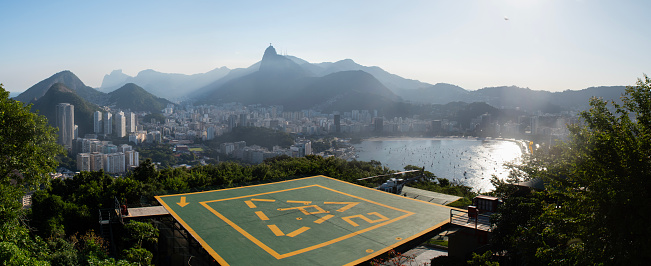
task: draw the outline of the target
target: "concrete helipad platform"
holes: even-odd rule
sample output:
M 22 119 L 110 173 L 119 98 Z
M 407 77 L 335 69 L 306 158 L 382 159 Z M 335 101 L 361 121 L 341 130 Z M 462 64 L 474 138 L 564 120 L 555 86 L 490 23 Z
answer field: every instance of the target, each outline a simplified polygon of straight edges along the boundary
M 360 186 L 323 176 L 316 176 L 288 181 L 237 188 L 185 194 L 158 196 L 157 199 L 221 265 L 340 265 L 361 263 L 448 223 L 450 207 L 416 200 Z

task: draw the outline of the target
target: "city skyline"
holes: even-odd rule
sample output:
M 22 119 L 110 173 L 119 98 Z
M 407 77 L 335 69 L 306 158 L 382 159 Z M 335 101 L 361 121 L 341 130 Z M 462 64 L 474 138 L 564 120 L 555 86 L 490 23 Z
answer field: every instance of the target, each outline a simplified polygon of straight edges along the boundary
M 293 1 L 283 2 L 248 1 L 232 3 L 210 2 L 181 3 L 164 1 L 115 2 L 105 3 L 67 1 L 54 3 L 40 0 L 36 3 L 0 2 L 0 9 L 5 11 L 0 20 L 0 29 L 6 42 L 0 43 L 0 81 L 8 91 L 20 92 L 61 70 L 70 70 L 89 86 L 99 88 L 104 75 L 119 68 L 132 77 L 146 68 L 166 73 L 197 74 L 224 66 L 232 69 L 247 67 L 259 61 L 265 48 L 271 41 L 281 54 L 293 55 L 313 63 L 332 62 L 349 58 L 364 66 L 377 66 L 396 75 L 429 83 L 450 83 L 471 90 L 494 86 L 517 86 L 549 91 L 578 90 L 593 86 L 631 85 L 651 68 L 651 57 L 645 50 L 651 43 L 646 12 L 651 4 L 645 1 L 502 1 L 417 1 L 402 3 L 387 1 L 337 1 L 325 3 Z

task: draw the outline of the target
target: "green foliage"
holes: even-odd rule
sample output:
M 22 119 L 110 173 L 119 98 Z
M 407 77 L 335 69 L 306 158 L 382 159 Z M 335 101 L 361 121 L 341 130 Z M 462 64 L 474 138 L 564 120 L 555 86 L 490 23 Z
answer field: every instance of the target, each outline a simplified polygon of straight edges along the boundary
M 463 197 L 459 199 L 453 202 L 447 204 L 447 206 L 464 209 L 473 204 L 471 198 Z
M 580 113 L 584 124 L 570 126 L 570 139 L 566 142 L 527 158 L 524 165 L 515 167 L 515 175 L 526 178 L 541 178 L 547 182 L 546 190 L 529 194 L 516 189 L 498 188 L 499 193 L 506 196 L 505 203 L 494 218 L 497 228 L 494 235 L 496 249 L 507 251 L 512 261 L 528 264 L 579 264 L 583 265 L 604 264 L 636 265 L 645 264 L 651 259 L 651 228 L 647 223 L 651 218 L 647 208 L 651 184 L 651 93 L 651 80 L 646 75 L 643 80 L 638 80 L 637 86 L 627 88 L 621 104 L 611 103 L 611 108 L 607 102 L 595 98 L 590 101 L 591 110 Z
M 48 125 L 44 117 L 30 112 L 30 106 L 25 106 L 20 102 L 8 98 L 9 94 L 0 83 L 0 184 L 7 184 L 12 183 L 21 186 L 34 187 L 41 183 L 47 182 L 48 174 L 58 165 L 55 157 L 63 151 L 62 147 L 56 144 L 56 130 Z
M 133 111 L 146 111 L 154 113 L 160 113 L 170 102 L 165 99 L 156 97 L 142 88 L 132 83 L 129 83 L 112 92 L 108 93 L 110 103 L 115 104 L 116 107 L 123 109 L 130 109 Z
M 155 121 L 161 124 L 165 124 L 166 119 L 164 115 L 161 113 L 155 112 L 157 113 L 153 113 L 145 115 L 142 119 L 142 122 L 147 123 L 151 123 L 152 119 L 155 119 Z
M 122 256 L 125 260 L 133 263 L 139 265 L 152 265 L 151 262 L 153 258 L 153 254 L 149 251 L 147 249 L 134 247 L 132 248 L 123 250 Z
M 473 253 L 471 259 L 467 261 L 468 265 L 477 266 L 499 266 L 499 264 L 500 263 L 491 261 L 491 258 L 493 255 L 491 251 L 486 251 L 485 253 L 480 255 L 480 254 Z
M 19 248 L 16 244 L 9 242 L 0 242 L 0 261 L 5 265 L 11 266 L 42 265 L 49 265 L 49 263 L 45 261 L 39 260 L 33 257 L 24 249 Z
M 103 266 L 140 266 L 138 263 L 126 261 L 127 260 L 115 260 L 114 258 L 100 259 L 93 257 L 92 257 L 86 262 L 91 266 L 96 266 L 94 265 Z
M 72 152 L 67 152 L 67 151 L 63 153 L 65 154 L 61 154 L 56 157 L 58 164 L 59 167 L 63 167 L 73 171 L 77 169 L 77 165 L 76 158 L 73 158 L 73 156 Z
M 141 158 L 151 159 L 151 161 L 156 162 L 160 162 L 162 167 L 169 167 L 178 163 L 178 159 L 174 155 L 172 150 L 169 146 L 160 144 L 155 144 L 151 145 L 142 145 L 137 147 L 137 150 L 140 154 Z
M 143 242 L 148 243 L 157 243 L 159 234 L 159 231 L 152 224 L 144 222 L 133 221 L 129 221 L 125 226 L 126 231 L 128 236 L 136 243 L 137 247 L 142 247 Z
M 70 89 L 61 83 L 55 83 L 43 96 L 33 103 L 31 110 L 35 112 L 37 111 L 48 119 L 50 126 L 56 126 L 56 105 L 60 103 L 69 103 L 74 105 L 75 122 L 78 126 L 80 136 L 94 132 L 93 131 L 93 112 L 100 110 L 98 106 L 89 102 L 83 98 L 74 91 Z
M 448 247 L 449 243 L 447 240 L 439 239 L 431 238 L 433 239 L 429 239 L 426 243 L 432 245 L 436 245 L 441 246 Z
M 50 258 L 49 260 L 52 265 L 78 265 L 79 259 L 78 254 L 76 249 L 75 251 L 74 243 L 65 239 L 61 237 L 53 237 L 48 240 L 48 245 L 50 252 Z
M 438 183 L 434 182 L 422 182 L 412 183 L 408 185 L 417 188 L 446 194 L 459 196 L 467 199 L 471 199 L 475 197 L 476 193 L 472 191 L 472 188 L 464 185 L 450 183 L 447 179 L 441 178 L 437 178 Z

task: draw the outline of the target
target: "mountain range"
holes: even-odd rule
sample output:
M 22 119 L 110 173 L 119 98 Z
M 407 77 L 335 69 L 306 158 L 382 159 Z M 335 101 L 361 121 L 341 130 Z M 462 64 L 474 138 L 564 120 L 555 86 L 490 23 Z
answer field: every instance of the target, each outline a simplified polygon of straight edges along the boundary
M 92 133 L 93 129 L 93 112 L 100 110 L 99 106 L 110 106 L 114 109 L 128 110 L 137 112 L 140 111 L 158 113 L 170 103 L 167 99 L 158 98 L 137 85 L 130 83 L 124 85 L 120 88 L 108 93 L 104 93 L 87 86 L 75 75 L 69 71 L 62 71 L 38 83 L 16 97 L 17 100 L 32 104 L 31 110 L 47 117 L 50 124 L 54 126 L 56 113 L 56 105 L 60 103 L 69 103 L 75 106 L 75 122 L 78 126 L 80 135 Z M 24 101 L 21 99 L 32 99 L 28 101 Z
M 146 69 L 133 78 L 117 70 L 106 75 L 99 90 L 87 86 L 70 71 L 63 71 L 38 83 L 19 95 L 15 99 L 28 103 L 43 96 L 53 84 L 61 83 L 82 98 L 97 105 L 113 105 L 119 108 L 130 108 L 137 111 L 157 112 L 171 102 L 159 97 L 164 96 L 171 99 L 188 99 L 200 104 L 214 104 L 226 102 L 240 102 L 246 104 L 283 105 L 288 110 L 314 109 L 326 112 L 374 109 L 387 116 L 400 114 L 406 103 L 425 104 L 444 104 L 452 102 L 483 102 L 498 108 L 515 109 L 531 112 L 557 112 L 565 110 L 583 110 L 588 106 L 589 98 L 594 96 L 616 101 L 624 91 L 625 86 L 593 87 L 575 91 L 551 92 L 511 86 L 489 87 L 470 92 L 456 85 L 443 83 L 430 84 L 397 76 L 377 67 L 362 66 L 349 59 L 334 62 L 310 63 L 297 57 L 278 54 L 271 44 L 265 51 L 261 60 L 247 68 L 230 69 L 221 67 L 205 73 L 190 75 L 163 73 Z M 120 95 L 129 95 L 121 98 L 111 94 L 119 91 Z
M 15 99 L 25 103 L 29 103 L 45 95 L 47 92 L 54 84 L 59 83 L 64 84 L 69 89 L 73 91 L 81 97 L 93 103 L 102 104 L 102 100 L 105 98 L 104 94 L 86 85 L 74 74 L 70 71 L 66 70 L 55 74 L 50 77 L 39 82 L 17 96 Z
M 56 105 L 60 103 L 69 103 L 74 105 L 74 114 L 75 122 L 78 126 L 79 135 L 89 134 L 93 132 L 93 112 L 100 110 L 99 106 L 96 105 L 87 101 L 66 85 L 62 83 L 54 83 L 43 96 L 32 102 L 31 110 L 45 116 L 48 120 L 49 124 L 56 128 Z
M 232 71 L 225 67 L 217 68 L 205 73 L 189 75 L 169 73 L 163 73 L 150 69 L 141 71 L 134 77 L 125 74 L 120 70 L 116 70 L 104 76 L 102 84 L 99 90 L 103 92 L 110 92 L 129 83 L 134 83 L 155 94 L 160 97 L 168 99 L 175 99 L 184 97 L 190 94 L 195 90 L 211 83 L 216 80 L 220 79 Z

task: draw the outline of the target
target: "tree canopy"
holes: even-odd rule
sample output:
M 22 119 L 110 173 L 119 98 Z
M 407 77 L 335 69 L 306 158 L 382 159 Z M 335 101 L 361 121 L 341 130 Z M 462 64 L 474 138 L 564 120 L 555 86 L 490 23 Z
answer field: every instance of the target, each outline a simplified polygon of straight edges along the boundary
M 505 203 L 498 214 L 493 217 L 497 227 L 495 231 L 494 246 L 498 251 L 507 251 L 511 261 L 520 264 L 576 264 L 585 265 L 604 264 L 637 265 L 648 263 L 651 258 L 651 227 L 647 224 L 651 217 L 647 209 L 651 186 L 651 80 L 645 75 L 643 79 L 639 79 L 636 86 L 628 87 L 619 104 L 596 98 L 590 100 L 590 110 L 581 113 L 582 124 L 569 125 L 570 137 L 568 141 L 526 158 L 524 164 L 514 167 L 514 176 L 527 179 L 540 178 L 546 183 L 545 190 L 529 194 L 513 188 L 509 189 L 505 183 L 498 184 L 496 192 L 504 198 Z
M 55 157 L 62 152 L 62 147 L 56 144 L 56 129 L 49 126 L 45 117 L 30 112 L 30 106 L 26 106 L 21 102 L 9 98 L 9 93 L 0 85 L 0 183 L 5 184 L 32 186 L 37 185 L 47 180 L 47 176 L 58 164 Z

